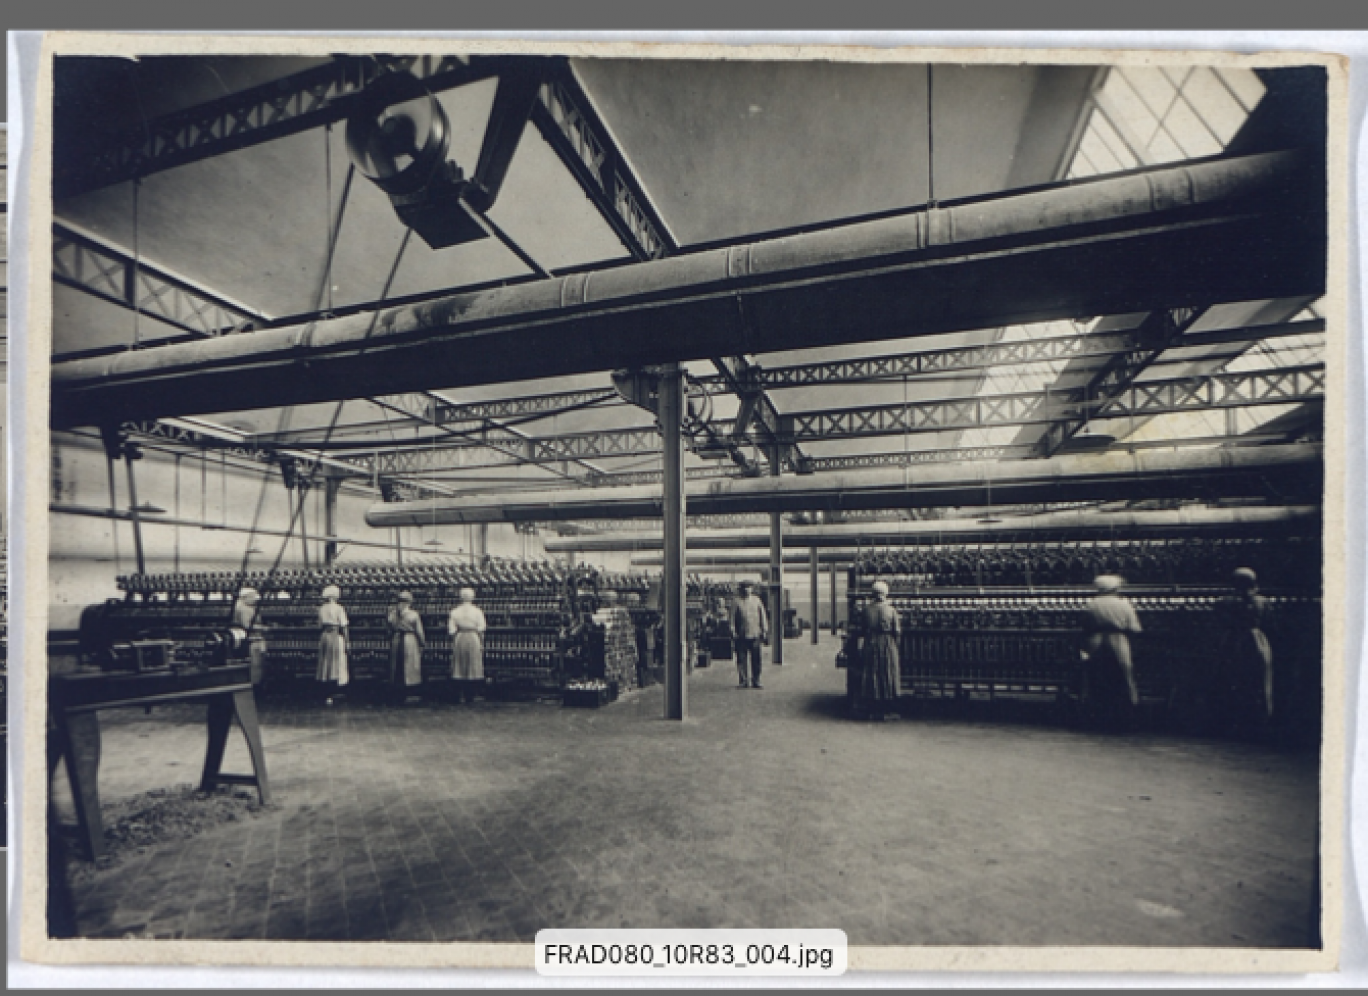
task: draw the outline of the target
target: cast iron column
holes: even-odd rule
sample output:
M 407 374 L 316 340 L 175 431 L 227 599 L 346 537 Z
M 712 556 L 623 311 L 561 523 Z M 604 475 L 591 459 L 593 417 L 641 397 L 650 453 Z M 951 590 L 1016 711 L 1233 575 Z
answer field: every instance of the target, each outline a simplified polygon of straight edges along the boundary
M 831 631 L 833 635 L 837 633 L 838 613 L 837 586 L 837 565 L 834 559 L 830 564 L 830 608 L 831 612 L 830 621 Z
M 135 449 L 125 443 L 124 452 L 129 492 L 131 521 L 132 523 L 138 574 L 143 575 L 146 571 L 140 517 L 133 464 Z
M 819 621 L 820 617 L 819 600 L 819 579 L 820 573 L 817 546 L 809 547 L 810 586 L 811 626 L 811 641 L 815 646 L 819 641 Z
M 681 431 L 683 407 L 683 372 L 677 364 L 670 364 L 663 372 L 658 387 L 658 417 L 663 438 L 664 572 L 663 576 L 664 626 L 666 676 L 664 718 L 668 720 L 684 720 L 687 716 L 687 685 L 685 680 L 686 628 L 687 607 L 685 570 L 686 556 L 685 520 L 686 508 Z
M 782 539 L 782 513 L 770 512 L 770 615 L 772 664 L 783 665 L 783 562 Z M 770 476 L 779 477 L 781 472 L 781 448 L 776 444 L 770 454 Z

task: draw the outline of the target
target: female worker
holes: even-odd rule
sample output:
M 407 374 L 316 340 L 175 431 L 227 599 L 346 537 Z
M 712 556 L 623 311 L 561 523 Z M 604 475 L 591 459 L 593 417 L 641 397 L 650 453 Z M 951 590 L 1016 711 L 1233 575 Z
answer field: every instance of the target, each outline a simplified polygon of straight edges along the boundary
M 319 656 L 316 678 L 322 683 L 330 705 L 334 697 L 349 680 L 347 653 L 349 622 L 345 609 L 338 603 L 340 592 L 338 586 L 330 585 L 323 589 L 318 615 L 321 632 L 319 646 Z
M 1220 710 L 1220 725 L 1234 733 L 1261 732 L 1273 718 L 1273 650 L 1264 631 L 1269 615 L 1269 602 L 1258 592 L 1257 575 L 1250 568 L 1238 568 L 1232 575 L 1234 593 L 1220 603 L 1221 643 L 1217 666 L 1217 685 L 1214 705 Z
M 475 592 L 470 588 L 462 588 L 459 593 L 460 603 L 449 613 L 448 630 L 452 637 L 452 668 L 451 677 L 455 685 L 457 697 L 464 701 L 472 701 L 484 683 L 483 654 L 483 641 L 487 625 L 483 611 L 474 604 Z
M 864 610 L 864 626 L 856 703 L 856 713 L 872 720 L 898 719 L 897 706 L 900 677 L 898 644 L 900 635 L 900 623 L 897 611 L 888 601 L 889 587 L 884 581 L 876 581 L 871 587 L 873 598 Z
M 1130 636 L 1141 632 L 1142 628 L 1132 604 L 1119 593 L 1124 579 L 1114 575 L 1102 575 L 1095 578 L 1094 585 L 1098 593 L 1089 603 L 1084 613 L 1086 648 L 1083 654 L 1087 692 L 1092 708 L 1104 716 L 1108 726 L 1130 726 L 1138 703 L 1138 690 L 1134 675 L 1130 641 Z
M 396 691 L 396 695 L 406 702 L 416 697 L 416 689 L 422 682 L 421 667 L 422 652 L 426 643 L 421 617 L 412 607 L 413 595 L 406 591 L 399 593 L 397 604 L 388 612 L 387 627 L 390 633 L 390 680 Z

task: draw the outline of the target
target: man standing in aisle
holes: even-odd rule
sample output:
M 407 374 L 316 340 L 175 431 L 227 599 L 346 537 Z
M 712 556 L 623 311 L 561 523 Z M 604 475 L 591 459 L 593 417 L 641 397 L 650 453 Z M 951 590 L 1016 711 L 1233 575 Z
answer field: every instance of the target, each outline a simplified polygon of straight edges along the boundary
M 761 688 L 762 648 L 767 641 L 769 632 L 767 614 L 763 603 L 753 592 L 753 583 L 743 580 L 740 584 L 740 593 L 732 609 L 732 629 L 741 688 Z M 747 662 L 749 658 L 750 668 L 748 681 Z

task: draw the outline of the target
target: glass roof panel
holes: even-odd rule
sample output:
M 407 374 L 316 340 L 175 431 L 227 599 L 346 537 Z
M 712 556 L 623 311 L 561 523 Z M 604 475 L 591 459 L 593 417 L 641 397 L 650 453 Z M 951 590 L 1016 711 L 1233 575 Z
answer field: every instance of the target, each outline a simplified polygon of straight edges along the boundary
M 1137 138 L 1142 146 L 1148 142 L 1159 125 L 1159 118 L 1130 84 L 1124 71 L 1111 72 L 1100 94 L 1108 105 L 1108 114 L 1116 116 Z M 1094 124 L 1104 123 L 1099 121 Z
M 1164 122 L 1164 128 L 1189 158 L 1195 158 L 1217 154 L 1224 148 L 1214 134 L 1198 116 L 1186 101 L 1177 101 Z
M 1094 124 L 1094 131 L 1103 144 L 1124 169 L 1133 169 L 1143 164 L 1132 147 L 1112 125 L 1106 117 L 1099 115 Z
M 1175 98 L 1176 88 L 1159 69 L 1151 67 L 1128 67 L 1123 70 L 1118 69 L 1115 73 L 1118 77 L 1124 75 L 1125 80 L 1144 104 L 1153 121 L 1148 130 L 1142 131 L 1139 136 L 1148 143 L 1152 139 L 1160 121 L 1168 112 Z
M 1248 114 L 1231 92 L 1209 68 L 1201 67 L 1194 71 L 1183 91 L 1184 95 L 1194 110 L 1212 131 L 1222 147 L 1228 145 Z
M 1266 87 L 1253 70 L 1238 68 L 1222 68 L 1214 71 L 1219 81 L 1227 87 L 1247 112 L 1252 112 L 1266 92 Z

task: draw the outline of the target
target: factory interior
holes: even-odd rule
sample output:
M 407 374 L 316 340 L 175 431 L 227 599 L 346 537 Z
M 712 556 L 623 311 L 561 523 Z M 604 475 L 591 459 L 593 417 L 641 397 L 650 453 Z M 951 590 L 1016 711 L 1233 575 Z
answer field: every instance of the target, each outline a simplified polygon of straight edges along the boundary
M 48 931 L 52 938 L 527 943 L 546 927 L 839 927 L 854 946 L 1320 949 L 1322 922 L 1322 726 L 1341 703 L 1322 701 L 1327 379 L 1344 346 L 1327 298 L 1326 72 L 1318 66 L 704 60 L 427 53 L 54 59 L 48 676 Z M 1137 627 L 1089 630 L 1102 601 L 1133 611 Z

